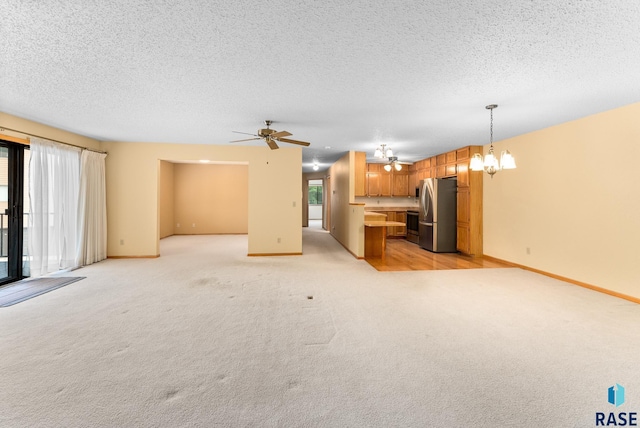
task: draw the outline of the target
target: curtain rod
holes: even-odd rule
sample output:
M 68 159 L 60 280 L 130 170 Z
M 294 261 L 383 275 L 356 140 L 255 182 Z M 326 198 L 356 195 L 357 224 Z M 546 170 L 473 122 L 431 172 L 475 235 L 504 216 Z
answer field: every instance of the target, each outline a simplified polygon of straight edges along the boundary
M 15 132 L 29 136 L 43 139 L 51 141 L 65 145 L 71 146 L 82 149 L 104 154 L 109 154 L 106 152 L 92 149 L 65 142 L 45 137 L 30 133 L 10 128 L 0 125 L 0 131 L 10 131 Z

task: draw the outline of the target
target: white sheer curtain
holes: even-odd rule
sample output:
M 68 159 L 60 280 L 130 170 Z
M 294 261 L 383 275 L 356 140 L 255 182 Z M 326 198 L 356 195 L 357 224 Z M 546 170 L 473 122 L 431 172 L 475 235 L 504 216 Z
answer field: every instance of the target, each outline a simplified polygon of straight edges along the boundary
M 81 266 L 91 264 L 106 259 L 107 255 L 107 234 L 106 211 L 105 154 L 84 150 L 81 155 L 80 182 L 78 213 L 78 239 L 76 265 Z
M 31 276 L 38 276 L 62 269 L 76 267 L 78 220 L 77 222 L 80 175 L 80 149 L 33 137 L 30 146 L 31 153 L 30 166 L 30 196 L 31 202 L 29 244 L 31 259 Z

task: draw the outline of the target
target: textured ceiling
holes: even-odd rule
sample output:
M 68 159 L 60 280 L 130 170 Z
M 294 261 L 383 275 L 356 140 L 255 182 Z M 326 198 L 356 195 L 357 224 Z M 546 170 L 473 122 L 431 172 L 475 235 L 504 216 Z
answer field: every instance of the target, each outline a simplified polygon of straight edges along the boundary
M 291 131 L 293 137 L 313 143 L 302 151 L 305 171 L 315 155 L 324 167 L 348 150 L 366 151 L 370 158 L 377 144 L 388 143 L 402 161 L 412 161 L 465 145 L 488 143 L 489 112 L 483 106 L 494 102 L 500 106 L 494 113 L 495 141 L 640 101 L 640 3 L 636 0 L 567 0 L 555 3 L 547 0 L 465 1 L 314 0 L 226 1 L 111 0 L 33 1 L 3 0 L 0 5 L 0 110 L 101 140 L 190 143 L 223 145 L 242 137 L 230 131 L 256 132 L 266 118 L 274 121 L 273 129 Z

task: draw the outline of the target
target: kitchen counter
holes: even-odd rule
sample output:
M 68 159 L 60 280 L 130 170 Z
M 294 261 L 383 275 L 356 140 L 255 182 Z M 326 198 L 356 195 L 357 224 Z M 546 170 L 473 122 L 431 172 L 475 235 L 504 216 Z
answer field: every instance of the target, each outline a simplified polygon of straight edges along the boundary
M 398 212 L 415 211 L 416 211 L 420 208 L 416 205 L 412 206 L 403 206 L 393 207 L 371 206 L 365 206 L 365 213 L 374 211 L 373 212 L 377 211 L 382 212 L 388 212 L 393 211 Z
M 387 219 L 387 215 L 379 212 L 368 211 L 370 212 L 365 211 L 364 216 L 365 216 L 365 220 L 369 219 L 370 220 L 379 220 L 383 221 Z

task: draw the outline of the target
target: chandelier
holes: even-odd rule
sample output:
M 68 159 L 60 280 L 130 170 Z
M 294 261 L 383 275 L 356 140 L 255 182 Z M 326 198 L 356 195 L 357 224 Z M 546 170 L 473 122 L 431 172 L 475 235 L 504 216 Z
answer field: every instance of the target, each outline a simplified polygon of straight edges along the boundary
M 387 158 L 388 163 L 384 165 L 385 171 L 390 172 L 394 167 L 398 171 L 402 170 L 402 165 L 398 162 L 398 158 L 393 155 L 391 148 L 387 148 L 386 144 L 382 144 L 374 151 L 374 157 L 381 159 Z
M 515 161 L 509 150 L 501 151 L 500 162 L 494 153 L 493 142 L 493 109 L 497 108 L 498 104 L 491 104 L 484 107 L 490 110 L 490 146 L 489 151 L 483 160 L 482 155 L 478 153 L 474 154 L 470 162 L 470 171 L 486 171 L 493 179 L 493 175 L 498 171 L 504 169 L 515 169 L 516 167 Z
M 386 144 L 381 144 L 381 146 L 375 149 L 374 156 L 376 158 L 389 158 L 393 157 L 393 153 L 391 149 L 390 148 L 386 148 Z

